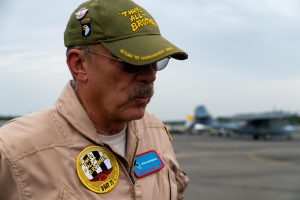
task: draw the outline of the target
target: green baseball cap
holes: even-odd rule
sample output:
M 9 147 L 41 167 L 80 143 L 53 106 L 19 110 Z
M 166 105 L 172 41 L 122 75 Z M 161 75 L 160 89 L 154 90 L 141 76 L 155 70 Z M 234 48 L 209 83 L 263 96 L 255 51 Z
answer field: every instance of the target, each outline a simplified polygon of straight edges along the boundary
M 101 44 L 118 58 L 133 65 L 143 65 L 156 62 L 166 57 L 170 57 L 181 60 L 187 59 L 188 57 L 187 53 L 180 49 L 163 37 L 161 35 L 157 23 L 149 13 L 141 7 L 130 0 L 89 0 L 80 5 L 72 14 L 67 25 L 64 35 L 64 42 L 66 47 L 70 47 L 94 44 Z

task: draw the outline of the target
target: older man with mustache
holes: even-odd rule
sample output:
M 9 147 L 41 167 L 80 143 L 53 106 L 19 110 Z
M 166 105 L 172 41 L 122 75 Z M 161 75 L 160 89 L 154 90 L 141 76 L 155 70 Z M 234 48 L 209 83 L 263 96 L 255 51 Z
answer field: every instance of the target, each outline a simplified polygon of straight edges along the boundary
M 156 22 L 148 12 L 130 0 L 90 0 L 80 5 L 72 14 L 65 30 L 64 39 L 67 50 L 66 57 L 68 66 L 73 78 L 66 86 L 54 106 L 48 109 L 22 117 L 8 123 L 0 129 L 0 199 L 96 199 L 183 199 L 183 192 L 187 185 L 188 179 L 180 167 L 175 157 L 168 132 L 160 120 L 145 109 L 153 94 L 153 87 L 157 71 L 164 69 L 171 58 L 182 60 L 188 58 L 186 53 L 161 36 Z

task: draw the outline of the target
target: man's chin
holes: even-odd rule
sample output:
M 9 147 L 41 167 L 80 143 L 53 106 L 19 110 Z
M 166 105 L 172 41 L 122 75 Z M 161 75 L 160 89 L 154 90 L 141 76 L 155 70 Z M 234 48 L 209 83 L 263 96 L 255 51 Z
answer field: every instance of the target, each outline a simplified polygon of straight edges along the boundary
M 145 114 L 146 106 L 140 106 L 140 107 L 132 109 L 129 111 L 128 111 L 127 115 L 128 121 L 137 120 L 138 120 L 144 117 Z

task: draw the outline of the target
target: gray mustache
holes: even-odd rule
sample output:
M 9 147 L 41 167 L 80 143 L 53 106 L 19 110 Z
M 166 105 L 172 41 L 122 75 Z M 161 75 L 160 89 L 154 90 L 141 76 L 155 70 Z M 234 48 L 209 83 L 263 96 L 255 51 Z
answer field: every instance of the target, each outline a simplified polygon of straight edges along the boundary
M 154 89 L 153 84 L 142 84 L 144 85 L 140 85 L 133 90 L 129 97 L 131 99 L 139 97 L 152 97 L 154 93 Z

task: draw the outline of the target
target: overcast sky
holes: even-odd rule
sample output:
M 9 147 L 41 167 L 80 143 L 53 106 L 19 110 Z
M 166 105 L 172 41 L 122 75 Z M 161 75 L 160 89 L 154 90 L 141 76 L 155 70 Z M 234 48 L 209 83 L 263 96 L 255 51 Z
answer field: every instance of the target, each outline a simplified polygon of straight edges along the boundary
M 163 71 L 158 73 L 155 89 L 155 96 L 148 108 L 163 120 L 185 119 L 187 114 L 192 114 L 196 106 L 200 104 L 204 104 L 213 116 L 223 116 L 241 113 L 270 111 L 274 109 L 300 113 L 300 15 L 300 1 L 296 0 L 186 0 L 182 1 L 166 0 L 143 0 L 135 1 L 149 11 L 159 24 L 162 34 L 189 54 L 189 59 L 185 61 L 172 60 L 167 68 Z M 0 0 L 0 25 L 2 29 L 0 33 L 0 115 L 10 114 L 21 115 L 51 106 L 56 100 L 70 77 L 65 61 L 65 48 L 63 44 L 63 33 L 71 12 L 83 1 L 77 0 L 60 1 L 56 0 Z

